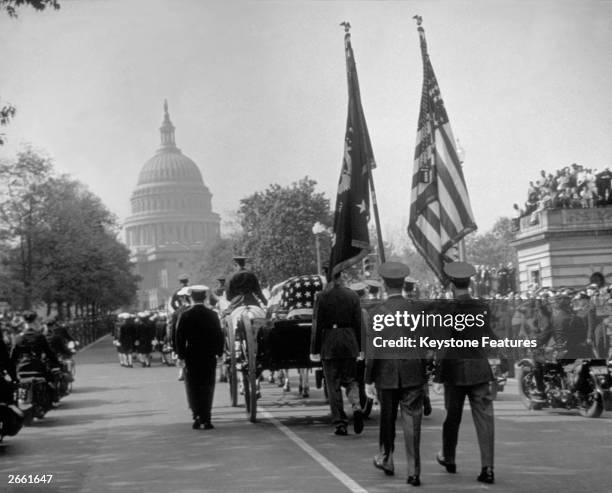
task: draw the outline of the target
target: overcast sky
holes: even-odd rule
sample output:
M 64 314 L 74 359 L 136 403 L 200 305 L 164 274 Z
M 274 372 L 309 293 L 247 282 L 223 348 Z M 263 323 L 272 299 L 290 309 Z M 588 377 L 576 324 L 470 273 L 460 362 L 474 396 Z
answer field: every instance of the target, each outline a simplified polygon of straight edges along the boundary
M 121 219 L 129 214 L 129 198 L 142 165 L 158 149 L 163 100 L 167 98 L 179 148 L 197 163 L 213 196 L 213 208 L 226 217 L 238 207 L 239 199 L 274 182 L 286 185 L 309 174 L 334 203 L 342 156 L 348 98 L 341 21 L 350 21 L 363 105 L 378 166 L 374 175 L 384 233 L 392 237 L 403 236 L 408 219 L 410 179 L 422 80 L 422 64 L 413 14 L 422 15 L 431 57 L 454 132 L 466 151 L 464 169 L 476 221 L 482 231 L 490 228 L 497 217 L 511 215 L 513 202 L 524 202 L 528 183 L 542 169 L 552 171 L 574 162 L 601 169 L 612 164 L 612 2 L 583 0 L 546 2 L 465 0 L 440 1 L 300 1 L 104 0 L 76 2 L 61 0 L 62 10 L 38 13 L 23 8 L 17 21 L 0 16 L 0 98 L 19 107 L 17 118 L 4 130 L 10 142 L 0 150 L 0 156 L 11 157 L 24 141 L 48 152 L 59 169 L 86 183 Z

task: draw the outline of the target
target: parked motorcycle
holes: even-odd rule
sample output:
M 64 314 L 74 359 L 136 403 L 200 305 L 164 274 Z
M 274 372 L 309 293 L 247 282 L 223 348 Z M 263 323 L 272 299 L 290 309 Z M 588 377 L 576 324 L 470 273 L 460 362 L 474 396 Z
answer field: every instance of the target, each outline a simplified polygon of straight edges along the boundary
M 496 400 L 498 392 L 503 392 L 504 389 L 507 382 L 508 372 L 508 363 L 504 358 L 498 357 L 489 357 L 488 359 L 494 379 L 491 382 L 490 387 L 492 399 Z
M 31 425 L 34 418 L 42 419 L 52 407 L 54 395 L 54 390 L 47 381 L 44 375 L 36 372 L 19 372 L 18 406 L 24 415 L 24 424 L 27 426 Z
M 544 401 L 533 399 L 537 391 L 535 372 L 535 360 L 526 357 L 517 364 L 518 369 L 517 378 L 519 395 L 527 408 L 536 410 L 548 407 L 568 409 L 578 409 L 582 416 L 592 418 L 599 417 L 604 410 L 612 410 L 612 370 L 603 359 L 582 359 L 564 367 L 560 362 L 544 361 Z
M 23 425 L 24 419 L 24 414 L 15 404 L 17 387 L 6 373 L 0 376 L 0 443 L 5 436 L 14 436 L 19 432 Z

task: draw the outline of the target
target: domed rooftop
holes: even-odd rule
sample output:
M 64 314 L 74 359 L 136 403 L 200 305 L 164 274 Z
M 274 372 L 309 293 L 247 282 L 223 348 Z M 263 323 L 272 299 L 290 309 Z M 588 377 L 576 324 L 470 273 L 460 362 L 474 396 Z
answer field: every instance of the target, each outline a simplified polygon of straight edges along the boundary
M 167 101 L 164 101 L 164 120 L 160 128 L 161 138 L 161 147 L 153 157 L 146 162 L 140 172 L 138 179 L 138 185 L 143 185 L 152 183 L 169 182 L 178 182 L 203 185 L 203 181 L 201 173 L 197 165 L 190 158 L 186 156 L 176 147 L 174 134 L 175 128 L 171 122 L 169 117 Z

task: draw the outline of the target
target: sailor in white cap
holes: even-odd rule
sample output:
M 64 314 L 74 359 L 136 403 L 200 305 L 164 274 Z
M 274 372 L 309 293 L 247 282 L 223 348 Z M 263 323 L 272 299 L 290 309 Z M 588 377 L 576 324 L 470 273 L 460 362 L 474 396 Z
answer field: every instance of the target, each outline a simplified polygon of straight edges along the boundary
M 205 305 L 208 287 L 203 285 L 190 286 L 190 294 L 193 304 L 182 313 L 178 321 L 176 335 L 176 349 L 178 357 L 185 363 L 185 384 L 188 403 L 193 415 L 193 429 L 212 429 L 211 416 L 215 383 L 217 360 L 223 353 L 224 341 L 223 335 L 217 314 Z

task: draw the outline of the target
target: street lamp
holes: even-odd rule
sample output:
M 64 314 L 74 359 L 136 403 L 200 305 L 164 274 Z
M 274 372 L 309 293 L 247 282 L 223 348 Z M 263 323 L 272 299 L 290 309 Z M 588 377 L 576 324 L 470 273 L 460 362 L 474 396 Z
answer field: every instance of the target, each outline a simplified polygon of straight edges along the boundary
M 312 231 L 315 236 L 316 253 L 317 259 L 317 272 L 320 276 L 322 272 L 321 264 L 320 243 L 320 234 L 321 234 L 327 231 L 327 229 L 322 223 L 317 221 L 312 227 Z

